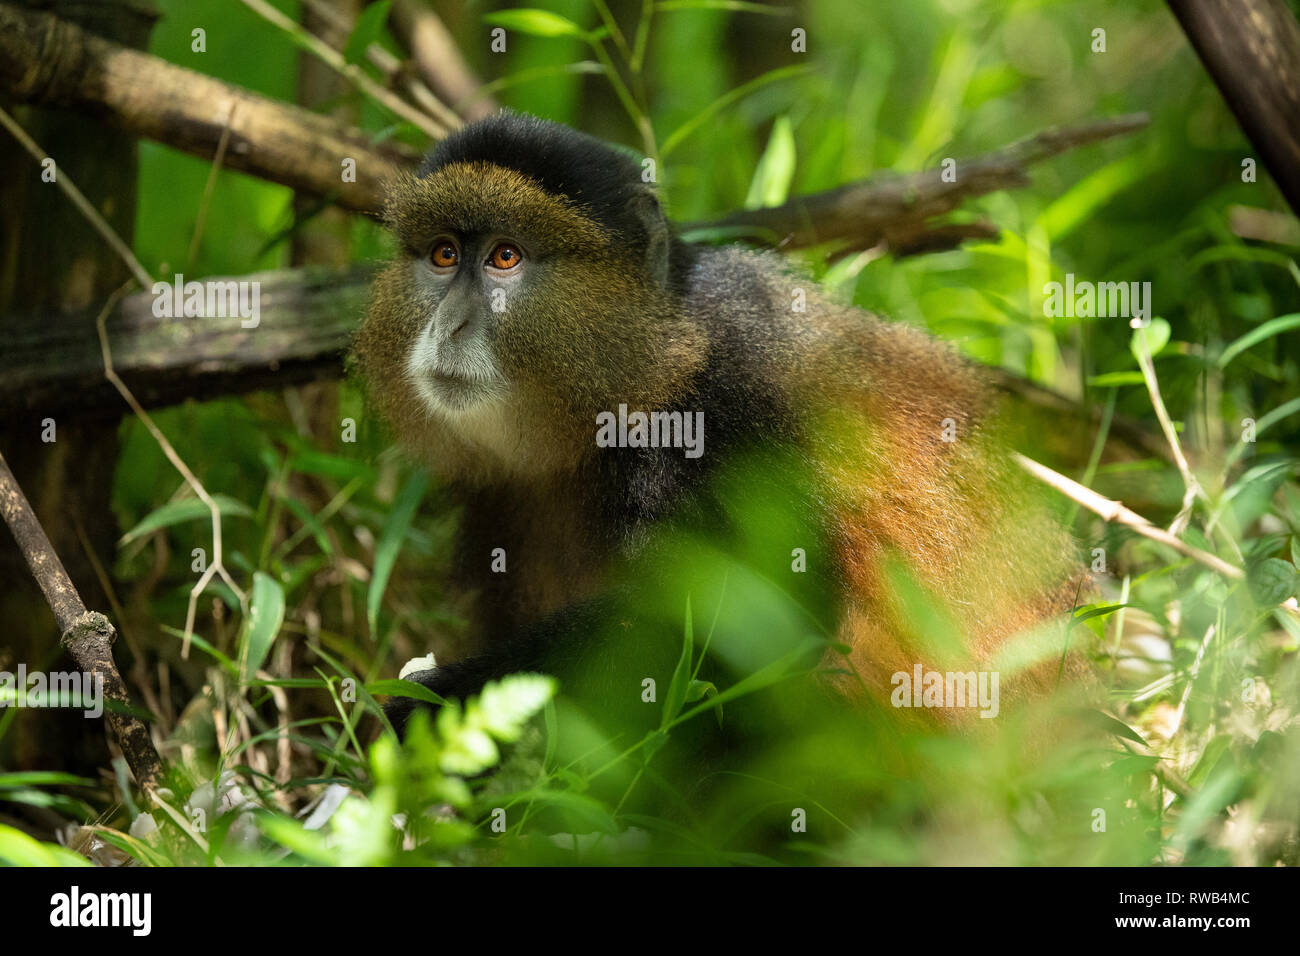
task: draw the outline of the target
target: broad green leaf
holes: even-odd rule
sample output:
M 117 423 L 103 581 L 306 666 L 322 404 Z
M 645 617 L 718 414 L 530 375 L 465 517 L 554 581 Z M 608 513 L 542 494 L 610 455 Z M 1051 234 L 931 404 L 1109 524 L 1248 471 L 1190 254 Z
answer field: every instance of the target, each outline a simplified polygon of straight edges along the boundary
M 1148 327 L 1134 329 L 1131 341 L 1131 350 L 1136 358 L 1140 354 L 1139 349 L 1140 337 L 1144 336 L 1147 347 L 1152 357 L 1157 356 L 1170 340 L 1171 328 L 1168 322 L 1162 318 L 1152 318 Z
M 1256 601 L 1261 607 L 1275 607 L 1296 593 L 1297 569 L 1287 561 L 1276 558 L 1269 558 L 1252 567 L 1248 572 L 1248 582 L 1250 590 Z
M 488 683 L 482 690 L 477 701 L 471 704 L 482 727 L 499 740 L 510 742 L 516 740 L 525 725 L 555 695 L 556 683 L 552 677 L 536 674 L 517 674 L 508 676 L 499 681 Z
M 331 865 L 338 863 L 338 855 L 336 850 L 328 846 L 323 835 L 314 831 L 310 831 L 297 821 L 286 817 L 269 814 L 262 814 L 257 817 L 258 826 L 267 837 L 313 863 Z
M 198 498 L 188 498 L 166 504 L 150 513 L 120 539 L 119 545 L 126 545 L 148 534 L 161 528 L 198 519 L 209 519 L 211 514 L 209 507 Z M 211 497 L 221 517 L 251 517 L 254 513 L 248 506 L 226 495 L 216 494 Z
M 778 206 L 787 200 L 795 172 L 796 150 L 792 124 L 787 114 L 776 119 L 765 150 L 757 165 L 744 205 L 747 210 Z
M 285 596 L 280 584 L 272 577 L 262 572 L 255 572 L 249 612 L 242 629 L 240 641 L 240 670 L 245 680 L 261 668 L 282 625 L 285 612 Z
M 376 549 L 375 561 L 367 597 L 367 619 L 372 637 L 378 633 L 378 613 L 384 591 L 417 508 L 427 489 L 429 477 L 422 471 L 417 471 L 410 476 L 397 494 Z
M 0 824 L 0 862 L 11 865 L 34 867 L 68 867 L 91 866 L 91 862 L 78 854 L 57 845 L 40 842 L 19 830 L 9 826 Z

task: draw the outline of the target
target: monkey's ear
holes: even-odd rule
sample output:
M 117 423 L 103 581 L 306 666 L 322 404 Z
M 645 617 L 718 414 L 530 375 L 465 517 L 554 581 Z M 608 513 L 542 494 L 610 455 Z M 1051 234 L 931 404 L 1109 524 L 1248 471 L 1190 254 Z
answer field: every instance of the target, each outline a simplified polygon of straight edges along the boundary
M 630 205 L 645 230 L 646 238 L 646 268 L 653 280 L 661 286 L 665 286 L 668 280 L 671 243 L 671 230 L 655 192 L 649 186 L 639 188 Z

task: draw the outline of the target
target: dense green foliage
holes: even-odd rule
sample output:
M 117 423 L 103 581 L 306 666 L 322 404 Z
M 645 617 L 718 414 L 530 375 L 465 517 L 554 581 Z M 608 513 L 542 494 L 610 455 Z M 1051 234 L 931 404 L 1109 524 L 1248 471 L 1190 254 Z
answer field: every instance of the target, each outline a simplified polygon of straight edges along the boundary
M 1062 500 L 1102 593 L 1070 623 L 1107 684 L 1110 709 L 1042 741 L 1029 713 L 1005 718 L 988 734 L 903 722 L 883 707 L 853 723 L 788 691 L 805 642 L 827 642 L 813 609 L 747 564 L 746 553 L 685 549 L 676 573 L 702 583 L 686 605 L 663 602 L 683 641 L 682 663 L 670 687 L 660 687 L 658 729 L 635 738 L 574 711 L 548 679 L 517 678 L 417 726 L 405 747 L 377 733 L 380 700 L 409 656 L 458 652 L 461 622 L 443 585 L 453 519 L 428 478 L 394 453 L 353 383 L 338 386 L 337 415 L 319 416 L 297 390 L 185 405 L 157 413 L 158 424 L 208 490 L 223 497 L 226 565 L 252 601 L 248 613 L 219 581 L 203 597 L 188 660 L 180 656 L 194 548 L 211 549 L 211 528 L 150 434 L 128 418 L 113 499 L 125 536 L 114 571 L 133 644 L 166 663 L 172 698 L 161 720 L 175 765 L 176 813 L 153 812 L 162 834 L 144 834 L 130 793 L 62 779 L 0 774 L 0 800 L 45 800 L 71 818 L 100 821 L 94 837 L 144 862 L 767 862 L 1095 864 L 1296 862 L 1300 813 L 1300 617 L 1280 605 L 1296 594 L 1300 546 L 1299 240 L 1245 241 L 1229 227 L 1234 206 L 1287 212 L 1265 172 L 1244 183 L 1241 161 L 1254 154 L 1163 5 L 1105 0 L 918 0 L 896 4 L 816 0 L 784 10 L 737 2 L 664 2 L 618 6 L 627 50 L 603 28 L 599 2 L 553 0 L 550 19 L 471 3 L 454 26 L 468 58 L 503 102 L 660 156 L 659 179 L 673 218 L 683 221 L 831 187 L 884 170 L 913 171 L 996 148 L 1048 126 L 1143 110 L 1152 124 L 1135 135 L 1064 154 L 1036 169 L 1032 186 L 974 200 L 964 215 L 997 223 L 999 240 L 913 258 L 807 255 L 803 262 L 845 299 L 955 342 L 965 353 L 1137 422 L 1166 444 L 1152 398 L 1160 395 L 1202 491 L 1185 517 L 1184 540 L 1248 570 L 1238 582 Z M 288 190 L 223 172 L 194 262 L 186 262 L 208 164 L 143 143 L 136 254 L 156 274 L 233 275 L 288 264 L 293 200 Z M 297 50 L 289 38 L 228 0 L 163 0 L 154 53 L 277 97 L 292 98 Z M 1106 435 L 1066 434 L 1081 464 L 1071 476 L 1167 527 L 1181 510 L 1186 482 L 1167 458 L 1115 461 L 1101 455 Z M 682 729 L 695 722 L 744 720 L 747 698 L 785 731 L 700 792 L 677 790 Z M 1078 281 L 1151 282 L 1154 319 L 1143 337 L 1124 318 L 1048 317 L 1043 287 L 1070 274 Z M 0 860 L 53 862 L 53 851 L 0 827 Z M 350 230 L 356 259 L 380 259 L 387 246 L 376 225 L 357 218 Z M 420 136 L 356 96 L 365 128 L 420 143 Z M 724 655 L 732 684 L 697 679 L 704 654 Z M 788 519 L 751 500 L 755 541 Z M 293 774 L 277 776 L 277 736 L 288 726 Z M 293 819 L 311 800 L 328 810 L 345 791 L 329 822 Z M 508 27 L 508 53 L 488 52 L 489 28 Z M 208 29 L 207 54 L 190 53 L 194 25 Z M 807 30 L 808 54 L 790 52 L 791 28 Z M 211 781 L 239 779 L 217 809 Z M 356 420 L 358 441 L 342 442 L 336 420 Z M 1092 52 L 1094 29 L 1106 29 L 1107 52 Z M 617 84 L 600 74 L 602 61 L 619 65 Z

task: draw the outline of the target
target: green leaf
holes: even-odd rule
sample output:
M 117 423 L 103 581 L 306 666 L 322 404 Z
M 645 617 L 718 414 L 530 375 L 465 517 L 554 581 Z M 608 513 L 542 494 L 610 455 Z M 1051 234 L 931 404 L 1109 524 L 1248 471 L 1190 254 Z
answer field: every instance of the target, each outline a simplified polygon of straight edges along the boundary
M 1077 624 L 1098 616 L 1109 614 L 1122 608 L 1130 607 L 1134 607 L 1135 605 L 1123 603 L 1113 603 L 1115 604 L 1102 605 L 1094 607 L 1075 615 L 1070 622 L 1072 625 Z
M 1089 710 L 1085 712 L 1085 716 L 1094 721 L 1099 728 L 1119 737 L 1134 741 L 1145 746 L 1147 742 L 1137 731 L 1115 718 L 1099 710 Z
M 1080 224 L 1086 222 L 1097 210 L 1150 171 L 1152 167 L 1151 159 L 1141 154 L 1132 154 L 1102 167 L 1076 183 L 1067 191 L 1051 203 L 1039 216 L 1036 223 L 1054 243 L 1070 233 Z
M 809 654 L 813 647 L 821 647 L 820 643 L 807 642 L 804 646 L 796 646 L 785 654 L 750 674 L 734 685 L 714 695 L 709 695 L 706 700 L 675 719 L 674 723 L 681 723 L 706 711 L 791 678 L 797 673 L 796 668 Z
M 423 685 L 406 679 L 387 679 L 367 683 L 363 686 L 370 693 L 406 697 L 441 706 L 445 703 L 444 699 Z
M 757 165 L 744 205 L 747 210 L 778 206 L 787 200 L 795 172 L 796 152 L 792 124 L 787 114 L 776 119 L 765 150 Z
M 244 680 L 254 675 L 264 662 L 283 622 L 285 611 L 285 596 L 280 584 L 272 577 L 262 572 L 255 572 L 249 612 L 243 627 L 240 640 L 240 671 Z
M 578 37 L 586 39 L 588 35 L 586 31 L 567 18 L 547 10 L 532 8 L 497 11 L 484 17 L 485 22 L 527 35 L 549 38 L 562 37 Z
M 192 634 L 190 638 L 191 643 L 220 663 L 225 670 L 232 674 L 239 674 L 239 669 L 235 662 L 197 634 Z M 180 640 L 184 640 L 185 635 L 183 630 L 164 624 L 160 625 L 162 631 Z
M 266 836 L 307 860 L 316 864 L 331 865 L 338 863 L 338 852 L 327 845 L 323 835 L 314 831 L 309 831 L 300 823 L 292 819 L 271 814 L 258 815 L 258 826 Z
M 666 139 L 660 150 L 660 155 L 663 159 L 686 138 L 708 122 L 718 113 L 731 104 L 769 84 L 802 75 L 809 72 L 809 67 L 799 65 L 780 68 L 764 74 L 730 91 L 717 99 L 685 122 Z
M 1170 340 L 1171 334 L 1171 328 L 1168 322 L 1162 318 L 1153 318 L 1147 327 L 1134 329 L 1130 347 L 1136 358 L 1140 353 L 1139 348 L 1140 336 L 1145 336 L 1146 345 L 1152 357 L 1157 356 Z
M 295 453 L 288 463 L 290 470 L 302 473 L 323 476 L 345 481 L 355 479 L 360 479 L 368 483 L 374 482 L 373 468 L 366 462 L 328 453 L 312 450 L 306 450 Z
M 1231 739 L 1229 734 L 1220 734 L 1209 741 L 1187 778 L 1188 784 L 1195 789 L 1201 787 L 1230 745 Z
M 355 64 L 364 60 L 368 46 L 377 41 L 387 19 L 393 0 L 377 0 L 362 11 L 343 51 L 344 59 L 349 63 Z
M 0 862 L 11 865 L 37 867 L 63 867 L 92 866 L 91 862 L 83 857 L 64 848 L 53 844 L 43 843 L 12 827 L 0 824 Z
M 683 644 L 664 704 L 660 727 L 664 728 L 679 714 L 685 702 L 691 678 L 691 665 L 693 653 L 693 625 L 690 600 L 688 595 L 686 602 Z
M 67 773 L 50 771 L 25 771 L 0 774 L 0 788 L 19 787 L 59 786 L 63 785 L 78 786 L 94 786 L 94 781 Z
M 1124 385 L 1140 385 L 1144 383 L 1144 377 L 1140 371 L 1118 371 L 1093 376 L 1088 379 L 1088 385 L 1095 387 L 1114 387 Z
M 491 736 L 482 729 L 462 724 L 457 726 L 451 732 L 443 731 L 444 747 L 440 757 L 440 766 L 444 772 L 465 776 L 473 776 L 493 766 L 499 759 L 499 752 Z M 445 706 L 439 713 L 439 717 L 454 712 Z M 440 730 L 443 723 L 440 719 Z
M 161 528 L 194 520 L 210 518 L 211 512 L 208 506 L 198 498 L 188 498 L 166 504 L 150 513 L 120 539 L 119 545 L 126 545 L 148 534 Z M 210 495 L 221 517 L 251 517 L 254 513 L 248 506 L 226 495 Z
M 1220 369 L 1225 367 L 1244 351 L 1269 338 L 1300 326 L 1300 313 L 1291 313 L 1268 321 L 1242 336 L 1226 347 L 1219 357 L 1217 365 Z
M 1297 580 L 1296 568 L 1287 561 L 1276 558 L 1269 558 L 1250 568 L 1247 575 L 1249 588 L 1257 604 L 1263 607 L 1274 607 L 1280 604 L 1295 593 Z
M 791 15 L 792 11 L 791 7 L 771 6 L 744 0 L 662 0 L 654 5 L 655 12 L 668 12 L 705 9 L 752 13 L 779 16 Z
M 484 686 L 477 701 L 477 717 L 481 726 L 499 740 L 510 742 L 516 740 L 527 722 L 550 701 L 556 690 L 556 681 L 548 676 L 536 674 L 515 674 Z
M 699 680 L 692 680 L 688 689 L 686 697 L 686 703 L 693 703 L 705 697 L 718 693 L 716 685 L 712 682 Z
M 600 832 L 613 835 L 620 832 L 617 824 L 606 808 L 598 801 L 585 795 L 570 791 L 542 789 L 535 789 L 523 792 L 517 795 L 536 803 L 549 806 L 563 813 L 567 813 L 585 828 L 584 832 Z
M 377 620 L 382 597 L 396 560 L 417 508 L 427 489 L 429 476 L 422 471 L 417 471 L 410 476 L 397 494 L 377 546 L 374 566 L 367 596 L 367 619 L 372 637 L 378 633 Z

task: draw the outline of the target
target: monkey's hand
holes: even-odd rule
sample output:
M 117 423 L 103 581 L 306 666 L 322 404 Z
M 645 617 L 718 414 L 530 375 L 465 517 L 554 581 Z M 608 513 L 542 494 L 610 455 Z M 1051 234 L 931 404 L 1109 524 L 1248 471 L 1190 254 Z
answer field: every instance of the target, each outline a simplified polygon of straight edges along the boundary
M 402 669 L 400 677 L 422 685 L 444 700 L 458 699 L 463 700 L 480 692 L 485 683 L 524 669 L 518 656 L 496 654 L 469 657 L 448 665 L 426 666 L 433 662 L 432 655 L 410 661 Z M 394 696 L 384 706 L 385 713 L 399 737 L 403 737 L 406 723 L 417 708 L 436 710 L 436 705 L 410 698 Z
M 431 655 L 411 661 L 402 669 L 401 676 L 425 687 L 444 700 L 457 699 L 463 700 L 479 693 L 487 682 L 498 680 L 512 673 L 539 672 L 562 676 L 567 668 L 583 658 L 598 631 L 598 623 L 608 611 L 610 597 L 560 610 L 493 645 L 483 653 L 462 659 L 448 665 L 427 666 L 433 663 Z M 385 713 L 400 737 L 411 714 L 419 707 L 436 709 L 435 705 L 409 698 L 393 697 L 385 704 Z

